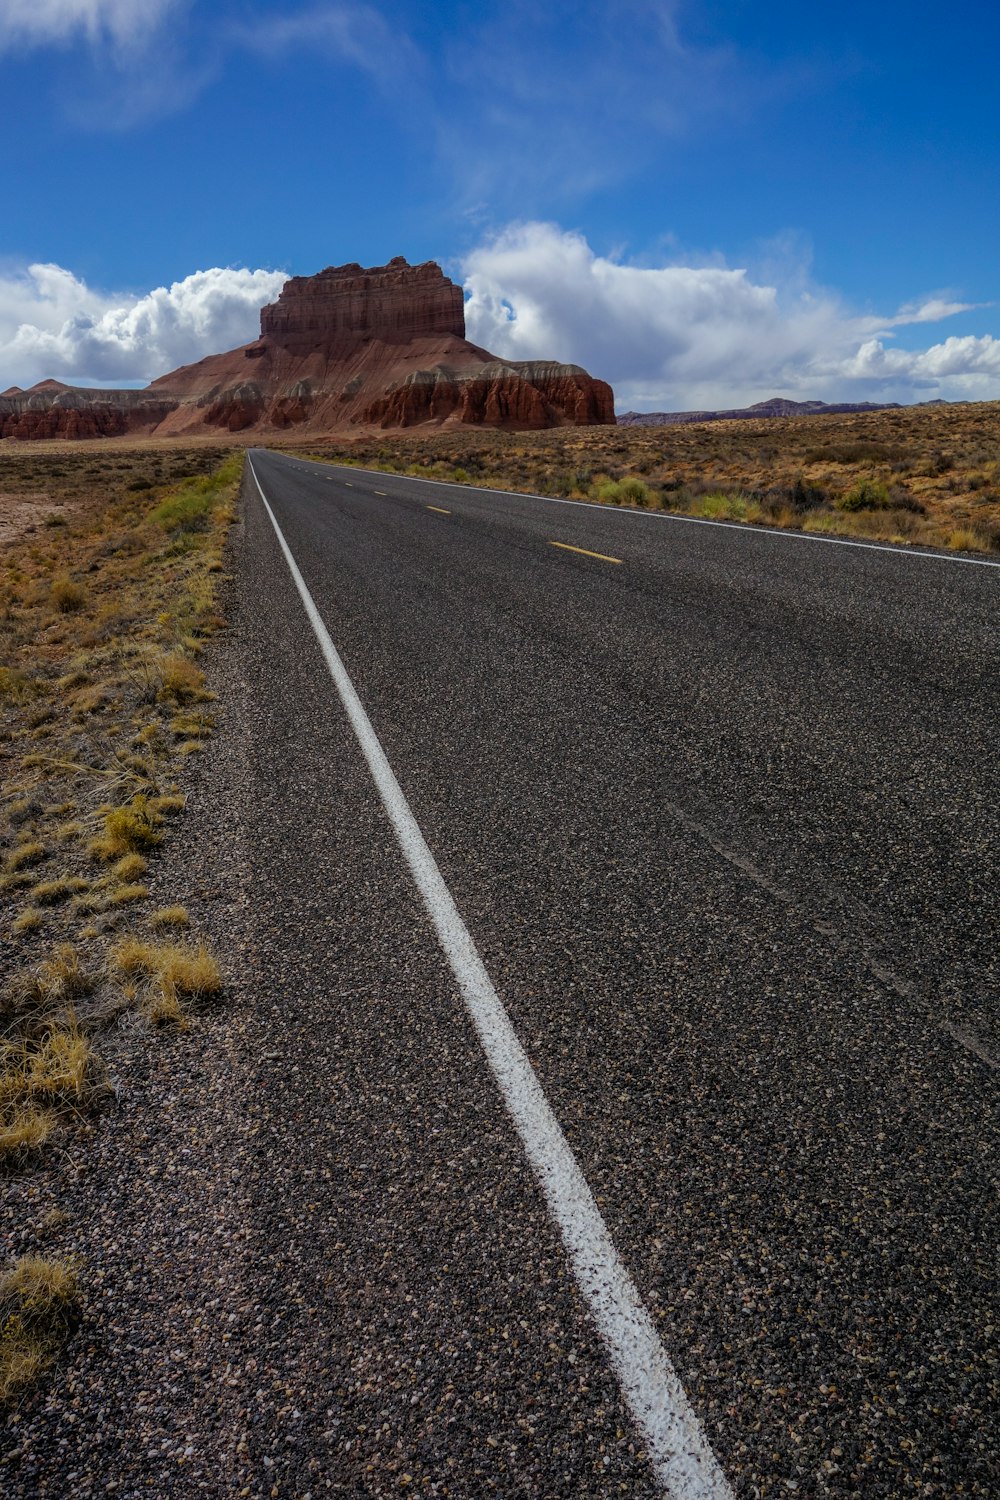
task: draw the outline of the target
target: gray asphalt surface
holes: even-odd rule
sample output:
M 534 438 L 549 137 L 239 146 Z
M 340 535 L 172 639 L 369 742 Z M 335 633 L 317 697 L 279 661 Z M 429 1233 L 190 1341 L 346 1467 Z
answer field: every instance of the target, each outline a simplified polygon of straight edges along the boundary
M 741 1494 L 991 1494 L 997 1491 L 996 1219 L 997 742 L 1000 570 L 544 502 L 317 465 L 257 453 L 259 479 L 434 854 L 721 1460 Z M 322 926 L 339 928 L 343 887 L 384 977 L 378 1007 L 361 998 L 360 1032 L 337 1043 L 349 1122 L 329 1164 L 376 1157 L 381 1177 L 365 1212 L 379 1225 L 401 1200 L 415 1215 L 407 1261 L 424 1341 L 469 1322 L 450 1371 L 497 1410 L 500 1445 L 513 1441 L 539 1360 L 533 1337 L 517 1358 L 489 1340 L 490 1309 L 502 1283 L 535 1336 L 553 1295 L 573 1311 L 571 1343 L 604 1417 L 585 1420 L 590 1442 L 628 1430 L 461 1013 L 349 738 L 334 757 L 321 746 L 343 717 L 258 501 L 249 499 L 249 563 L 258 573 L 260 633 L 296 658 L 271 677 L 284 755 L 308 764 L 308 779 L 270 786 L 268 825 L 285 848 L 303 815 L 309 843 L 327 847 L 331 822 L 362 856 L 353 870 L 321 873 L 301 846 L 274 886 L 274 944 L 287 962 L 286 892 L 301 886 L 300 943 L 323 964 Z M 553 1458 L 544 1481 L 511 1472 L 511 1493 L 588 1492 L 586 1447 L 572 1444 L 574 1384 L 565 1365 L 544 1375 L 547 1435 L 517 1446 Z M 481 1307 L 434 1304 L 434 1268 L 442 1257 L 481 1288 Z M 374 1068 L 401 1112 L 390 1127 L 370 1113 L 358 1141 L 359 1078 Z M 350 1237 L 360 1286 L 382 1254 L 359 1225 Z M 596 1492 L 643 1493 L 641 1469 L 599 1477 Z M 443 1157 L 429 1152 L 436 1098 L 452 1101 Z M 345 1010 L 333 951 L 326 984 L 343 1025 Z M 551 547 L 553 540 L 623 559 L 619 566 Z M 367 803 L 367 827 L 344 803 L 345 782 Z M 390 1316 L 377 1297 L 366 1313 L 381 1328 Z M 425 1194 L 442 1169 L 452 1197 Z
M 318 607 L 710 1441 L 739 1497 L 995 1496 L 1000 1493 L 997 1256 L 998 570 L 367 474 L 257 452 L 256 470 Z M 81 1255 L 89 1294 L 82 1331 L 53 1378 L 15 1412 L 0 1448 L 0 1492 L 17 1500 L 360 1496 L 653 1497 L 659 1490 L 415 890 L 252 482 L 233 539 L 229 640 L 212 649 L 221 731 L 200 766 L 183 833 L 152 878 L 186 903 L 226 961 L 227 1003 L 168 1044 L 131 1037 L 121 1113 L 100 1118 L 87 1153 L 11 1184 L 19 1251 L 45 1244 L 35 1227 L 53 1201 L 70 1214 L 59 1248 Z M 550 546 L 554 541 L 623 559 L 618 565 Z

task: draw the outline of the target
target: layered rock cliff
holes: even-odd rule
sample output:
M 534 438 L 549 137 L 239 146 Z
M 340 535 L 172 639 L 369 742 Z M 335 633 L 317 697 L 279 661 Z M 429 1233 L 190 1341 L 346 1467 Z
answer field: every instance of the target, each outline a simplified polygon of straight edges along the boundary
M 516 429 L 615 422 L 612 389 L 577 366 L 544 361 L 505 362 L 465 340 L 463 293 L 432 261 L 413 268 L 401 256 L 380 267 L 341 266 L 287 281 L 277 301 L 261 311 L 261 337 L 248 345 L 175 370 L 139 392 L 73 389 L 49 381 L 26 392 L 14 388 L 0 396 L 0 438 L 191 434 L 210 430 L 280 432 L 292 427 L 317 435 L 374 426 L 385 429 L 446 422 Z
M 326 269 L 313 276 L 293 278 L 286 282 L 277 303 L 264 308 L 261 315 L 261 336 L 303 353 L 322 345 L 344 340 L 375 338 L 386 344 L 406 343 L 416 338 L 444 336 L 464 339 L 464 300 L 461 288 L 445 277 L 437 263 L 429 262 L 412 268 L 399 256 L 383 267 L 366 269 L 355 263 Z

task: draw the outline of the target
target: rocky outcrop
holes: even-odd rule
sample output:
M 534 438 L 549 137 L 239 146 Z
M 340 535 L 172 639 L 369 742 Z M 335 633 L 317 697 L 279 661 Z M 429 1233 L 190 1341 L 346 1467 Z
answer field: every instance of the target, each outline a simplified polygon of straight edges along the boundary
M 355 263 L 328 268 L 311 277 L 296 277 L 286 282 L 278 302 L 262 309 L 261 336 L 301 353 L 332 344 L 376 339 L 387 344 L 407 343 L 416 338 L 448 336 L 464 339 L 464 300 L 461 288 L 446 278 L 434 261 L 411 268 L 401 256 L 384 266 L 366 269 Z
M 150 434 L 176 409 L 177 402 L 169 398 L 150 397 L 147 392 L 81 390 L 46 382 L 29 390 L 0 396 L 0 437 L 24 440 L 55 438 L 75 439 Z
M 447 423 L 528 429 L 614 423 L 613 392 L 578 366 L 545 361 L 505 362 L 465 340 L 463 292 L 432 261 L 412 268 L 402 257 L 368 269 L 352 263 L 287 281 L 277 301 L 261 311 L 261 336 L 246 346 L 204 359 L 155 380 L 144 392 L 81 390 L 46 382 L 28 392 L 11 391 L 0 398 L 0 437 L 78 437 L 153 432 L 162 437 L 223 429 L 232 433 L 298 430 L 318 435 L 375 426 L 385 429 Z
M 614 422 L 614 400 L 610 385 L 592 379 L 579 367 L 535 362 L 506 364 L 495 360 L 476 370 L 458 373 L 443 369 L 415 372 L 364 408 L 356 421 L 385 428 L 405 427 L 454 418 L 465 424 L 536 429 L 568 424 L 589 425 Z

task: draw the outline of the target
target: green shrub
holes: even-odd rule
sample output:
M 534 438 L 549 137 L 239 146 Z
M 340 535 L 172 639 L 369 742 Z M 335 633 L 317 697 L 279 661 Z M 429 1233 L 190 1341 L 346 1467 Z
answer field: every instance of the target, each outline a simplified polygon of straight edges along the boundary
M 650 491 L 648 486 L 643 480 L 633 477 L 627 477 L 619 481 L 610 480 L 600 484 L 597 488 L 597 498 L 601 503 L 624 504 L 645 507 L 650 503 Z
M 888 489 L 884 483 L 868 478 L 859 481 L 836 502 L 837 508 L 848 513 L 869 510 L 882 510 L 890 508 L 892 503 Z

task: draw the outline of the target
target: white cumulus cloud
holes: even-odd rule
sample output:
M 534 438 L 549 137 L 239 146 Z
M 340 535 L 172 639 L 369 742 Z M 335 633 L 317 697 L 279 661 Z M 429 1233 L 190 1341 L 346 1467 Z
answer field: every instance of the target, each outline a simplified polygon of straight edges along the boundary
M 259 308 L 276 298 L 287 276 L 281 271 L 216 268 L 200 271 L 141 296 L 98 292 L 58 264 L 35 264 L 20 272 L 0 276 L 0 390 L 12 384 L 25 388 L 49 376 L 72 384 L 141 384 L 178 366 L 247 342 L 259 333 Z
M 831 293 L 810 287 L 807 276 L 789 276 L 786 287 L 755 280 L 747 270 L 711 265 L 671 264 L 653 268 L 595 254 L 582 235 L 545 222 L 516 223 L 472 251 L 463 261 L 468 337 L 511 360 L 547 357 L 578 363 L 615 386 L 618 409 L 693 409 L 743 405 L 775 395 L 833 400 L 991 399 L 1000 396 L 1000 341 L 984 337 L 951 338 L 918 352 L 885 346 L 896 327 L 931 322 L 970 310 L 970 305 L 935 295 L 883 317 L 856 313 Z

